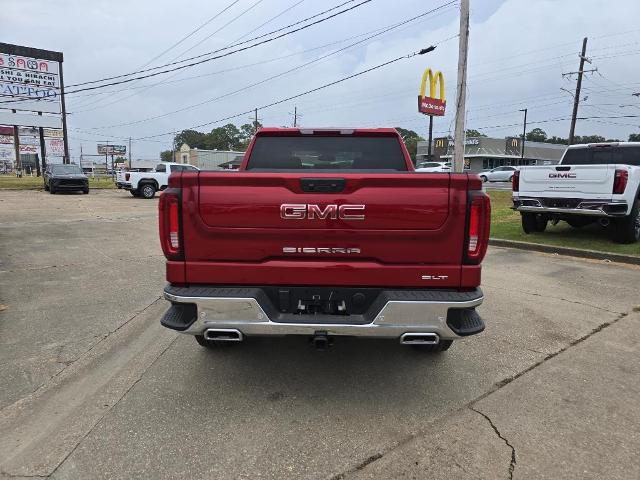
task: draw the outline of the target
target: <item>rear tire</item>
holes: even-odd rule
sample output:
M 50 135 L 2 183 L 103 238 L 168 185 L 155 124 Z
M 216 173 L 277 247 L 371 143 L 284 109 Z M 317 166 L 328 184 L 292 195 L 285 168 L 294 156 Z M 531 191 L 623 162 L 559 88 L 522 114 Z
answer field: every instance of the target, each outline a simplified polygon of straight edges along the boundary
M 632 208 L 631 212 L 628 216 L 614 221 L 613 226 L 613 238 L 616 243 L 628 244 L 640 241 L 640 199 L 636 199 Z
M 54 193 L 55 195 L 55 190 L 53 186 L 50 186 L 49 189 L 49 193 L 53 195 Z
M 156 192 L 156 188 L 155 185 L 151 184 L 150 182 L 139 187 L 140 196 L 146 199 L 150 199 L 154 198 Z
M 421 352 L 434 353 L 439 353 L 448 350 L 451 346 L 453 342 L 452 340 L 441 340 L 438 344 L 432 345 L 425 344 L 423 345 L 412 345 L 413 349 Z
M 49 187 L 45 182 L 44 187 L 44 189 L 45 191 L 49 191 Z
M 480 177 L 483 183 L 486 183 L 488 180 L 486 176 L 482 175 Z
M 83 190 L 83 194 L 89 194 L 89 190 L 88 188 Z
M 548 223 L 547 219 L 537 214 L 533 213 L 522 213 L 521 216 L 522 228 L 525 234 L 536 233 L 541 233 L 545 231 Z

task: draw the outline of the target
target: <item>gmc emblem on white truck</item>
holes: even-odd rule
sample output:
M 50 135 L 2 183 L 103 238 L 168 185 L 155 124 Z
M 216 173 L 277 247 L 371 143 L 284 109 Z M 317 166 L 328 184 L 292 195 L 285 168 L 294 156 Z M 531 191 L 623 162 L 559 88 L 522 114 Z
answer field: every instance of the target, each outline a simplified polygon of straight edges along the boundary
M 549 178 L 552 179 L 575 179 L 577 178 L 577 174 L 573 173 L 549 173 Z
M 288 220 L 319 219 L 364 220 L 365 218 L 364 212 L 366 205 L 361 205 L 347 204 L 343 205 L 329 204 L 324 207 L 314 204 L 282 204 L 280 207 L 280 215 L 282 219 Z

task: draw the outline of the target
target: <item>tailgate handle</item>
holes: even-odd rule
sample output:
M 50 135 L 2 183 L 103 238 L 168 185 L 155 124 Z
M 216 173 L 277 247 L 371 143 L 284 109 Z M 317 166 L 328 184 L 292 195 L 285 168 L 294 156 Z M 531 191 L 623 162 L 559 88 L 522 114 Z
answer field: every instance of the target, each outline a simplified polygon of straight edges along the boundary
M 571 166 L 557 166 L 555 167 L 556 171 L 569 171 L 571 168 Z
M 344 190 L 346 183 L 345 179 L 338 178 L 334 179 L 326 178 L 301 178 L 300 183 L 301 188 L 304 192 L 311 193 L 336 193 L 341 192 Z

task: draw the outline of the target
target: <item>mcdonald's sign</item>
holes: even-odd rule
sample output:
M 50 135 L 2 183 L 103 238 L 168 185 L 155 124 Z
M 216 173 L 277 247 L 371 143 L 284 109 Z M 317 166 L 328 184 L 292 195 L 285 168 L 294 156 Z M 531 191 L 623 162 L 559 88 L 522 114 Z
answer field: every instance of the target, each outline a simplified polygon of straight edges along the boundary
M 439 159 L 442 156 L 448 154 L 449 144 L 449 137 L 439 137 L 434 139 L 434 157 Z
M 444 78 L 442 72 L 438 71 L 434 73 L 429 67 L 424 72 L 422 77 L 420 91 L 418 98 L 418 102 L 419 112 L 427 115 L 436 116 L 444 116 L 446 104 L 445 95 L 445 87 Z M 426 96 L 426 91 L 427 81 L 429 84 L 429 96 Z M 439 87 L 438 97 L 436 99 L 436 87 Z
M 510 155 L 520 155 L 521 151 L 521 138 L 517 137 L 507 137 L 506 139 L 505 154 Z

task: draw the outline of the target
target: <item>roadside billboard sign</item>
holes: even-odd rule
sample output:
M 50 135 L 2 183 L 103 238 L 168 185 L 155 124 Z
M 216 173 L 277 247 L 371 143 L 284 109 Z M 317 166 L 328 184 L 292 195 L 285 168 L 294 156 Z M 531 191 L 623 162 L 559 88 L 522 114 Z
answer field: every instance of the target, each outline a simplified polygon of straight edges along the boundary
M 64 110 L 64 84 L 62 71 L 63 53 L 4 43 L 0 43 L 0 123 L 11 128 L 18 126 L 20 130 L 18 133 L 20 144 L 18 149 L 20 153 L 38 153 L 40 146 L 40 129 L 46 129 L 48 133 L 59 132 L 48 136 L 62 139 L 64 144 L 64 155 L 68 162 L 68 150 L 66 138 L 66 126 Z M 8 135 L 2 130 L 1 134 Z
M 126 155 L 126 145 L 97 144 L 97 150 L 98 154 L 103 155 Z

